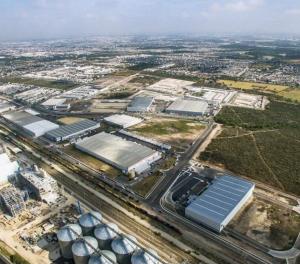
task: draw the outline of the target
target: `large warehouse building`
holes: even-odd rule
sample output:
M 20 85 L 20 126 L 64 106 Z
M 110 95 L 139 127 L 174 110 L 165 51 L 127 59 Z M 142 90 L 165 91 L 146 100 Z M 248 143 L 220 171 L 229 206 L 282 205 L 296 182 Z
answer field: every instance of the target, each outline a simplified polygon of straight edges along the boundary
M 194 116 L 203 115 L 207 113 L 208 107 L 208 103 L 204 101 L 194 100 L 179 99 L 172 103 L 166 110 L 167 113 L 182 115 L 190 115 Z
M 2 116 L 6 119 L 11 122 L 15 125 L 22 129 L 28 134 L 33 137 L 38 137 L 43 135 L 47 132 L 51 130 L 55 129 L 59 127 L 60 126 L 47 120 L 41 118 L 35 115 L 29 113 L 25 111 L 13 111 L 15 112 L 10 112 Z
M 111 125 L 116 126 L 123 128 L 127 128 L 138 124 L 142 122 L 143 120 L 140 118 L 135 117 L 123 114 L 116 114 L 105 118 L 104 119 L 105 122 Z
M 103 132 L 90 137 L 83 140 L 75 144 L 76 148 L 93 156 L 123 171 L 123 173 L 128 174 L 141 173 L 149 168 L 150 168 L 151 164 L 161 158 L 161 153 L 139 144 L 129 141 L 123 139 L 117 136 Z
M 127 111 L 132 112 L 145 112 L 149 111 L 154 101 L 154 98 L 152 97 L 140 96 L 138 96 L 134 98 L 127 108 Z
M 254 183 L 235 177 L 226 175 L 218 178 L 199 196 L 186 207 L 185 212 L 186 217 L 196 222 L 203 224 L 220 233 L 223 229 L 252 196 L 253 191 L 255 186 Z
M 57 142 L 65 141 L 84 134 L 88 132 L 96 129 L 100 127 L 100 123 L 95 122 L 91 120 L 85 119 L 87 120 L 82 120 L 78 122 L 68 125 L 62 126 L 56 129 L 50 131 L 45 134 L 45 138 L 46 137 L 51 140 Z

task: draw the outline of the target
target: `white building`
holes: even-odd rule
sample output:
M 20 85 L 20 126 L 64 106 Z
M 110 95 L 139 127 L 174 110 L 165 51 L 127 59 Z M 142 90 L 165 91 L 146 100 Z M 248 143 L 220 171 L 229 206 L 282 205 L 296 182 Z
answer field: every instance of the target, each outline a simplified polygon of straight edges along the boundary
M 127 115 L 121 114 L 117 114 L 104 118 L 104 120 L 105 122 L 111 125 L 117 126 L 123 128 L 127 128 L 138 124 L 142 122 L 143 121 L 142 119 Z
M 90 137 L 83 140 L 75 144 L 76 148 L 93 156 L 121 170 L 124 174 L 137 173 L 141 173 L 146 170 L 150 168 L 151 164 L 160 159 L 161 157 L 161 153 L 157 151 L 151 149 L 145 146 L 138 144 L 134 142 L 125 140 L 120 137 L 110 134 L 103 132 Z
M 6 153 L 1 153 L 0 156 L 0 185 L 7 183 L 9 178 L 12 176 L 18 171 L 19 167 L 17 161 L 11 161 Z
M 166 110 L 167 113 L 182 115 L 193 116 L 200 116 L 206 114 L 208 109 L 208 103 L 204 101 L 196 100 L 191 100 L 179 99 L 171 104 Z

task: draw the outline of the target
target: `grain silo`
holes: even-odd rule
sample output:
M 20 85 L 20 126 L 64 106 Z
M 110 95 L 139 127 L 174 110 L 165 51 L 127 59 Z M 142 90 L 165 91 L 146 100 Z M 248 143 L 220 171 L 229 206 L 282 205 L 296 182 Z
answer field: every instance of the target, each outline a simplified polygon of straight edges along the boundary
M 97 225 L 101 224 L 102 219 L 102 215 L 100 213 L 95 211 L 91 211 L 81 215 L 79 219 L 79 223 L 82 229 L 83 234 L 86 235 L 93 235 L 93 231 L 94 229 Z
M 77 239 L 82 235 L 82 231 L 81 227 L 77 224 L 70 224 L 63 227 L 58 231 L 57 236 L 61 252 L 63 257 L 67 259 L 71 259 L 73 256 L 72 252 L 72 248 L 73 242 Z
M 104 250 L 100 252 L 103 255 L 96 254 L 91 256 L 89 260 L 88 264 L 115 264 L 117 263 L 117 259 L 115 254 L 112 251 Z
M 96 227 L 94 231 L 94 235 L 98 242 L 100 248 L 104 250 L 111 250 L 111 242 L 117 237 L 119 230 L 117 225 L 113 223 L 110 223 L 106 224 L 102 224 Z
M 135 237 L 128 235 L 126 237 L 122 236 L 120 236 L 112 241 L 112 242 L 111 246 L 114 253 L 116 254 L 118 263 L 123 264 L 130 264 L 131 262 L 131 257 L 133 252 L 137 249 L 137 244 L 136 246 L 137 241 Z
M 84 237 L 79 239 L 75 242 L 74 242 L 72 246 L 72 250 L 74 261 L 75 264 L 88 264 L 89 259 L 92 254 L 98 249 L 98 243 L 96 239 L 92 237 L 88 236 L 86 236 Z
M 131 258 L 131 264 L 161 264 L 163 263 L 159 261 L 159 258 L 157 252 L 151 249 L 146 252 L 145 250 L 139 249 L 135 251 Z

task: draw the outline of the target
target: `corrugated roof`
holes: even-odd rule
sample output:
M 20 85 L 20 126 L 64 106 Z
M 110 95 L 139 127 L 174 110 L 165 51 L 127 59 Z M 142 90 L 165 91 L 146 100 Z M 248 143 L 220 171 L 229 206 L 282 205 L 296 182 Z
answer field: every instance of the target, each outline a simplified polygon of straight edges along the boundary
M 117 136 L 103 132 L 100 133 L 88 138 L 86 138 L 82 141 L 75 145 L 82 150 L 97 156 L 101 158 L 117 165 L 122 169 L 126 169 L 132 166 L 157 152 L 145 146 L 138 144 L 134 142 L 125 140 Z
M 152 97 L 144 97 L 138 96 L 134 98 L 128 107 L 129 111 L 131 108 L 135 108 L 136 110 L 143 111 L 147 111 L 148 108 L 152 105 L 154 98 Z
M 234 209 L 245 196 L 254 185 L 254 184 L 248 181 L 234 177 L 225 175 L 218 178 L 198 197 L 185 209 L 188 211 L 192 211 L 200 217 L 202 216 L 206 219 L 212 220 L 213 222 L 221 224 L 226 218 Z
M 68 125 L 62 126 L 58 128 L 48 132 L 47 133 L 48 136 L 56 138 L 61 137 L 66 137 L 70 135 L 75 134 L 93 127 L 97 126 L 98 123 L 95 122 L 91 120 L 85 119 L 87 120 L 82 120 L 78 122 Z
M 207 110 L 208 106 L 208 103 L 204 101 L 194 100 L 183 100 L 181 99 L 174 102 L 166 109 L 167 111 L 182 112 L 188 112 L 195 113 L 193 112 L 199 113 L 203 113 Z

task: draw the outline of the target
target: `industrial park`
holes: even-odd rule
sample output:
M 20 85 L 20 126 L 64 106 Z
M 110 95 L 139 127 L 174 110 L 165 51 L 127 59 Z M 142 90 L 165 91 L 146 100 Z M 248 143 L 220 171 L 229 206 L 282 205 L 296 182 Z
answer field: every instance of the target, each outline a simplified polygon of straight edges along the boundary
M 170 38 L 136 39 L 112 39 L 102 37 L 87 41 L 73 41 L 24 43 L 21 49 L 13 49 L 8 45 L 0 44 L 0 60 L 17 61 L 23 66 L 13 68 L 6 61 L 0 68 L 0 230 L 0 263 L 31 264 L 67 263 L 72 264 L 220 264 L 271 264 L 298 263 L 300 256 L 300 186 L 295 174 L 298 169 L 299 147 L 298 133 L 299 123 L 299 79 L 297 74 L 287 82 L 281 74 L 260 72 L 253 59 L 236 49 L 237 41 L 229 39 L 174 39 Z

